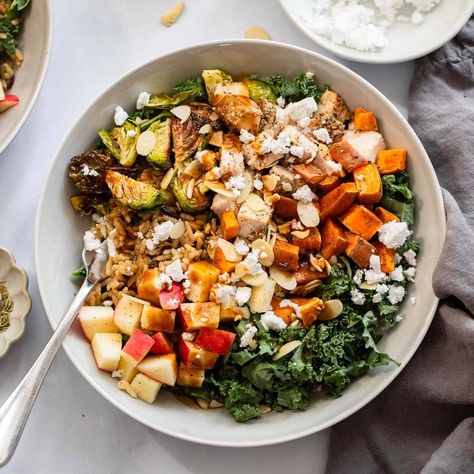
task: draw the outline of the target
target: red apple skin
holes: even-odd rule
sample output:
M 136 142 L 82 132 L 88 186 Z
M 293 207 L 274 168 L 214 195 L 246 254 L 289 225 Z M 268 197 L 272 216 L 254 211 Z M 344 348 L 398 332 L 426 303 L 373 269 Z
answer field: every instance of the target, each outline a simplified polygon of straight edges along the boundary
M 155 343 L 154 339 L 139 329 L 136 329 L 126 343 L 122 350 L 122 354 L 129 359 L 133 359 L 137 364 L 146 356 Z
M 214 368 L 220 354 L 210 352 L 196 346 L 193 342 L 184 340 L 180 335 L 178 346 L 180 360 L 187 367 L 195 369 L 210 369 Z
M 206 303 L 187 303 L 181 304 L 178 313 L 180 317 L 181 323 L 185 331 L 195 331 L 205 327 L 217 328 L 219 324 L 220 314 L 220 307 L 217 303 L 208 302 Z
M 159 332 L 151 336 L 154 341 L 154 345 L 151 347 L 150 352 L 152 354 L 159 355 L 173 353 L 174 349 L 172 344 L 168 338 L 161 332 Z
M 223 330 L 211 328 L 201 328 L 195 340 L 195 345 L 208 351 L 222 355 L 226 355 L 230 350 L 236 335 L 235 333 Z
M 174 310 L 178 309 L 185 298 L 184 292 L 182 287 L 180 284 L 173 282 L 171 290 L 160 290 L 159 295 L 159 301 L 162 309 L 169 310 Z
M 1 100 L 0 103 L 0 113 L 3 112 L 16 105 L 20 102 L 20 99 L 15 95 L 5 95 L 5 99 Z

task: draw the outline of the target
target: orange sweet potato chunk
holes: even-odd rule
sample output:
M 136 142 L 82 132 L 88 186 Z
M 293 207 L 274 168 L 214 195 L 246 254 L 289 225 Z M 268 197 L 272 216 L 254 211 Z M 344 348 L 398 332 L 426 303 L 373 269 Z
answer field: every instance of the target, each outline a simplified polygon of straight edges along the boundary
M 297 173 L 301 175 L 302 179 L 307 183 L 313 185 L 317 184 L 327 176 L 326 173 L 313 163 L 309 163 L 307 164 L 300 164 L 294 165 L 294 168 Z
M 229 240 L 234 238 L 238 236 L 239 230 L 239 223 L 235 214 L 233 211 L 224 211 L 221 215 L 220 221 L 221 225 L 222 235 L 225 240 Z
M 224 253 L 220 247 L 217 247 L 214 252 L 213 259 L 214 264 L 224 273 L 230 273 L 234 270 L 236 266 L 236 262 L 231 262 L 226 259 Z
M 358 153 L 352 145 L 347 142 L 343 140 L 332 145 L 330 149 L 330 154 L 332 159 L 337 162 L 341 164 L 345 171 L 352 173 L 355 169 L 368 163 L 366 159 Z
M 353 172 L 355 184 L 358 190 L 358 200 L 363 203 L 371 204 L 379 202 L 382 197 L 382 182 L 381 177 L 376 165 L 371 163 L 358 168 Z
M 276 240 L 276 241 L 273 247 L 274 257 L 274 265 L 286 270 L 295 271 L 298 269 L 299 253 L 299 247 L 297 246 L 281 240 Z
M 369 112 L 361 108 L 355 108 L 353 115 L 353 123 L 356 130 L 363 131 L 378 131 L 377 121 L 375 116 L 373 112 Z
M 358 194 L 356 186 L 352 181 L 348 183 L 344 183 L 325 195 L 320 200 L 320 219 L 322 220 L 326 218 L 326 217 L 338 215 L 348 208 L 354 201 Z
M 325 279 L 329 276 L 326 273 L 317 271 L 307 262 L 303 262 L 298 268 L 294 275 L 298 285 L 304 285 L 316 279 L 321 280 Z
M 375 211 L 376 216 L 385 224 L 386 223 L 394 221 L 400 222 L 400 220 L 396 215 L 385 209 L 381 207 L 377 207 Z
M 355 204 L 337 218 L 352 232 L 362 237 L 366 240 L 370 240 L 382 225 L 383 223 L 377 216 L 363 205 Z
M 274 214 L 281 218 L 288 219 L 298 219 L 297 206 L 297 201 L 294 199 L 282 196 L 281 195 L 279 200 L 275 202 L 274 207 Z
M 334 175 L 329 175 L 326 177 L 318 183 L 318 186 L 324 194 L 328 193 L 334 189 L 342 183 L 342 180 L 340 176 Z
M 389 273 L 395 270 L 395 249 L 388 249 L 386 246 L 379 242 L 373 244 L 376 250 L 377 255 L 380 257 L 381 267 L 382 272 Z
M 345 233 L 341 226 L 332 219 L 330 218 L 325 221 L 322 227 L 321 234 L 322 244 L 321 251 L 321 255 L 327 260 L 334 256 L 340 255 L 346 248 L 348 244 Z
M 292 314 L 294 313 L 294 309 L 293 308 L 288 306 L 284 307 L 281 307 L 280 304 L 282 300 L 281 298 L 274 296 L 271 301 L 271 304 L 272 310 L 276 316 L 280 317 L 286 324 L 290 324 L 292 321 Z
M 379 152 L 377 157 L 376 164 L 378 169 L 381 174 L 390 174 L 400 172 L 406 169 L 407 153 L 405 149 L 387 149 Z
M 356 234 L 348 233 L 347 235 L 348 245 L 346 248 L 345 252 L 348 257 L 361 268 L 367 268 L 369 264 L 370 257 L 376 253 L 375 247 L 364 239 Z
M 300 250 L 319 250 L 321 245 L 321 236 L 319 231 L 315 226 L 314 228 L 308 229 L 309 233 L 308 237 L 302 239 L 295 237 L 292 238 L 292 243 L 300 248 Z

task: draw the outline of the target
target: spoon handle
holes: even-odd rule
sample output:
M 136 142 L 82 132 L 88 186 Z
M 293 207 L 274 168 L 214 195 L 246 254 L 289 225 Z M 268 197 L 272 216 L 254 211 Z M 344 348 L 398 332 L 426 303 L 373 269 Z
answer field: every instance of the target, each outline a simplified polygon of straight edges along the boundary
M 84 301 L 96 284 L 86 278 L 64 317 L 34 364 L 13 392 L 0 407 L 0 467 L 4 466 L 9 460 L 13 454 L 17 445 L 30 412 L 46 374 L 54 358 Z

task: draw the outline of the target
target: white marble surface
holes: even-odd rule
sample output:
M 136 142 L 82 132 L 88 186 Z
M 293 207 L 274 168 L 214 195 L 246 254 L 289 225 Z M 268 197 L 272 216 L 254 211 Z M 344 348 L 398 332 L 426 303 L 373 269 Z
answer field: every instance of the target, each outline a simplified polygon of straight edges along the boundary
M 130 69 L 164 52 L 201 41 L 226 38 L 241 38 L 246 27 L 253 24 L 264 26 L 275 40 L 294 44 L 323 52 L 309 40 L 285 17 L 276 0 L 188 0 L 185 13 L 172 28 L 166 29 L 160 24 L 159 15 L 175 0 L 53 0 L 53 48 L 49 70 L 43 90 L 31 115 L 20 133 L 0 157 L 0 244 L 14 252 L 18 262 L 29 274 L 33 308 L 23 337 L 0 362 L 0 401 L 5 399 L 33 362 L 52 332 L 38 293 L 33 254 L 34 219 L 39 192 L 48 167 L 62 139 L 81 111 L 112 81 Z M 251 449 L 210 448 L 176 440 L 146 428 L 113 407 L 85 382 L 61 351 L 54 362 L 33 410 L 16 453 L 3 473 L 116 473 L 127 472 L 216 473 L 224 471 L 229 474 L 244 472 L 275 473 L 296 472 L 300 474 L 324 472 L 329 431 L 283 445 Z M 344 62 L 350 67 L 374 84 L 405 113 L 409 83 L 413 65 L 409 63 L 389 66 L 373 66 Z

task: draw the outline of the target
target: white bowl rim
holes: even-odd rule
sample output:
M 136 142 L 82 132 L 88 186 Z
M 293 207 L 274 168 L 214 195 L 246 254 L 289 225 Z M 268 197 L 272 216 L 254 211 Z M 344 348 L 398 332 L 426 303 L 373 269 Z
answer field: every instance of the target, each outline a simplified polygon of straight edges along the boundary
M 42 65 L 41 73 L 39 79 L 36 83 L 32 97 L 24 111 L 24 112 L 17 124 L 7 136 L 1 144 L 0 142 L 0 155 L 14 139 L 21 129 L 29 116 L 36 102 L 43 85 L 49 65 L 51 53 L 52 41 L 52 30 L 53 26 L 51 0 L 45 0 L 46 10 L 47 15 L 46 34 L 47 44 L 45 58 Z
M 288 9 L 286 0 L 278 0 L 282 9 L 286 15 L 298 29 L 314 42 L 325 49 L 341 58 L 362 63 L 375 64 L 394 64 L 413 60 L 429 54 L 442 46 L 456 36 L 474 13 L 474 0 L 470 0 L 472 3 L 471 8 L 453 24 L 447 35 L 440 35 L 436 41 L 430 46 L 416 52 L 407 54 L 400 54 L 391 58 L 384 56 L 382 51 L 379 56 L 369 56 L 366 52 L 353 49 L 342 45 L 338 45 L 318 34 L 312 32 L 296 19 L 294 14 Z
M 100 387 L 81 365 L 68 346 L 67 341 L 63 342 L 63 347 L 70 360 L 85 379 L 106 399 L 124 413 L 152 429 L 159 431 L 173 437 L 194 443 L 220 447 L 254 447 L 272 445 L 290 441 L 307 436 L 331 427 L 348 417 L 366 405 L 384 390 L 400 373 L 410 360 L 418 348 L 430 326 L 440 299 L 435 296 L 432 303 L 428 316 L 411 349 L 397 367 L 390 372 L 375 391 L 361 398 L 359 402 L 333 419 L 314 428 L 308 428 L 296 434 L 274 436 L 271 440 L 233 442 L 216 440 L 204 441 L 194 436 L 177 432 L 165 427 L 157 426 L 142 416 L 128 410 L 109 396 L 108 392 Z M 431 179 L 438 183 L 436 174 L 422 143 L 404 117 L 398 110 L 385 96 L 366 80 L 345 66 L 323 55 L 304 48 L 280 42 L 251 39 L 225 39 L 203 42 L 178 48 L 150 60 L 124 74 L 101 92 L 85 109 L 75 122 L 75 125 L 86 116 L 93 104 L 117 84 L 123 80 L 134 75 L 137 71 L 148 66 L 157 61 L 187 51 L 214 46 L 230 46 L 236 44 L 254 44 L 265 45 L 272 44 L 296 52 L 312 55 L 318 60 L 329 64 L 341 70 L 344 74 L 363 82 L 378 99 L 386 104 L 398 117 L 402 121 L 408 124 L 409 132 L 417 143 L 424 156 Z M 45 198 L 47 185 L 60 152 L 68 140 L 75 126 L 74 124 L 57 149 L 54 159 L 50 164 L 46 177 L 43 183 L 36 213 L 34 242 L 35 264 L 38 276 L 40 250 L 39 245 L 39 221 Z M 434 198 L 434 206 L 438 212 L 443 245 L 446 232 L 446 219 L 441 189 L 438 185 Z M 46 282 L 38 277 L 38 285 L 41 298 L 46 314 L 54 331 L 56 324 L 49 315 L 53 313 L 47 302 L 46 295 Z

